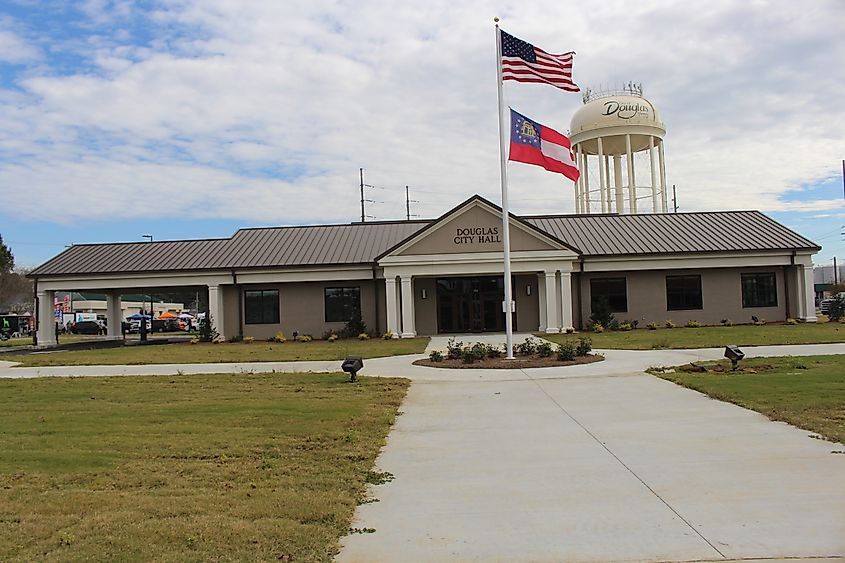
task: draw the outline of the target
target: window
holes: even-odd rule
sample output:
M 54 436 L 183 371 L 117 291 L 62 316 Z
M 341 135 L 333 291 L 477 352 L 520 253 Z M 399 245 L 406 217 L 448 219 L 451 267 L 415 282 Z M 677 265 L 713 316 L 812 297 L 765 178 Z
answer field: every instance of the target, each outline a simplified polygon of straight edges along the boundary
M 245 308 L 245 324 L 277 324 L 280 322 L 279 299 L 279 290 L 250 290 L 244 292 L 245 298 L 244 304 Z
M 772 307 L 777 306 L 777 295 L 776 276 L 774 272 L 769 272 L 765 273 L 741 274 L 742 307 Z
M 325 322 L 347 322 L 351 319 L 360 317 L 361 313 L 360 302 L 360 287 L 325 288 Z
M 610 312 L 627 312 L 627 299 L 626 278 L 595 278 L 590 280 L 591 310 L 594 312 L 602 301 L 606 301 L 608 307 Z
M 701 283 L 701 275 L 680 275 L 676 276 L 666 276 L 667 310 L 685 310 L 702 309 L 703 305 Z

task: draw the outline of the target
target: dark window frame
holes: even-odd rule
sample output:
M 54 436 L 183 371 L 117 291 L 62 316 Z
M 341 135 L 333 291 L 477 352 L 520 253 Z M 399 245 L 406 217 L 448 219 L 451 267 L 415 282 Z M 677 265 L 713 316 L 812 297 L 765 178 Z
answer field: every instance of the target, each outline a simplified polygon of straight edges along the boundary
M 610 312 L 615 313 L 624 313 L 628 312 L 627 290 L 627 277 L 624 276 L 620 277 L 599 277 L 590 279 L 590 310 L 594 311 L 600 298 L 606 298 L 609 306 Z M 602 293 L 595 290 L 595 285 L 615 283 L 619 283 L 620 281 L 625 291 L 621 295 L 624 300 L 624 306 L 619 306 L 619 301 L 615 301 L 613 294 Z M 620 294 L 616 293 L 616 299 L 618 299 Z
M 362 315 L 361 306 L 361 286 L 334 286 L 324 288 L 324 319 L 327 323 L 332 322 L 345 323 L 356 316 L 360 317 Z M 339 306 L 335 304 L 330 305 L 330 292 L 339 292 L 339 296 L 340 301 Z
M 777 292 L 777 277 L 776 272 L 748 272 L 741 274 L 741 290 L 742 308 L 749 308 L 774 307 L 778 306 Z M 767 278 L 767 282 L 761 284 L 757 283 L 760 278 Z
M 678 275 L 667 275 L 665 279 L 666 293 L 666 303 L 667 311 L 703 310 L 703 297 L 702 276 L 699 274 L 682 274 Z M 678 282 L 682 283 L 691 281 L 697 279 L 697 291 L 690 291 L 691 287 L 670 287 L 670 282 Z
M 278 289 L 250 289 L 244 291 L 244 324 L 254 325 L 257 324 L 280 324 L 280 293 Z M 251 307 L 256 306 L 256 297 L 257 299 L 257 310 L 251 310 Z

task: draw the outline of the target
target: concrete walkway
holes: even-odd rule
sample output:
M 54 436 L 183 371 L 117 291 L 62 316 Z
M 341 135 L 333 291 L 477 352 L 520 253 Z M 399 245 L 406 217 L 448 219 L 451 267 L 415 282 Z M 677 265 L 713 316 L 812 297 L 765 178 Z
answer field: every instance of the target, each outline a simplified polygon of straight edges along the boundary
M 405 376 L 414 381 L 377 465 L 396 479 L 371 490 L 378 502 L 358 506 L 353 528 L 375 528 L 375 533 L 353 534 L 344 539 L 338 562 L 379 561 L 722 561 L 735 559 L 826 558 L 845 557 L 845 463 L 844 446 L 810 438 L 809 433 L 642 373 L 645 368 L 722 357 L 722 349 L 604 352 L 606 361 L 581 366 L 522 370 L 452 370 L 411 366 L 411 361 L 424 355 L 366 360 L 363 374 Z M 0 377 L 221 373 L 277 371 L 337 371 L 340 362 L 18 368 L 0 365 Z M 743 348 L 748 356 L 845 354 L 845 344 Z

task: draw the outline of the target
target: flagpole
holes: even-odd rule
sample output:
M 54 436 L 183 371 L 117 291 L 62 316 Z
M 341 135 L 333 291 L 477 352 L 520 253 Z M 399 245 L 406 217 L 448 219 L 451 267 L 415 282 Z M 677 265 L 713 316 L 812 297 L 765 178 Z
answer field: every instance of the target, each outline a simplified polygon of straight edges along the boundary
M 503 84 L 501 35 L 498 24 L 499 18 L 494 17 L 496 40 L 498 118 L 500 154 L 500 171 L 502 198 L 503 245 L 504 271 L 504 295 L 503 310 L 505 314 L 506 336 L 506 357 L 514 360 L 513 349 L 513 328 L 512 293 L 509 234 L 509 211 L 507 193 L 507 172 L 505 130 L 503 116 Z

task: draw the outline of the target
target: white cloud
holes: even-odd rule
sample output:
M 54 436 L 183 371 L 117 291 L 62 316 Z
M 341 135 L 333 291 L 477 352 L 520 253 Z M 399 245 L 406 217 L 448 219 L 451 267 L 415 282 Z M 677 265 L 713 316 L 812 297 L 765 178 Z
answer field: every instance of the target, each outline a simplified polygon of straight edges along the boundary
M 372 213 L 383 219 L 404 216 L 404 185 L 409 184 L 421 215 L 434 216 L 475 192 L 499 200 L 493 14 L 503 17 L 503 28 L 550 51 L 577 50 L 575 74 L 583 87 L 637 80 L 662 113 L 667 129 L 666 145 L 668 182 L 677 184 L 682 210 L 730 208 L 837 210 L 842 202 L 830 198 L 792 203 L 801 186 L 836 174 L 845 144 L 845 112 L 839 105 L 845 45 L 837 39 L 845 4 L 819 1 L 808 6 L 778 2 L 735 3 L 726 0 L 694 5 L 663 0 L 630 4 L 617 0 L 576 10 L 572 5 L 429 2 L 422 5 L 372 1 L 353 3 L 248 3 L 232 0 L 182 1 L 164 4 L 145 16 L 157 23 L 155 36 L 144 45 L 127 44 L 123 34 L 102 37 L 107 24 L 138 16 L 140 8 L 130 2 L 88 2 L 93 41 L 74 44 L 97 70 L 73 73 L 36 65 L 18 79 L 23 92 L 0 91 L 0 182 L 7 212 L 38 213 L 35 203 L 71 197 L 92 202 L 64 220 L 128 214 L 152 201 L 168 201 L 147 211 L 165 216 L 173 205 L 186 217 L 222 217 L 270 223 L 354 220 L 358 213 L 358 167 L 366 168 L 367 182 L 391 189 L 370 191 Z M 571 183 L 541 170 L 514 163 L 509 169 L 514 212 L 572 212 Z M 543 86 L 506 84 L 508 102 L 533 118 L 564 131 L 581 98 Z

